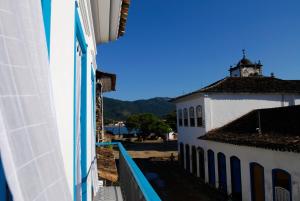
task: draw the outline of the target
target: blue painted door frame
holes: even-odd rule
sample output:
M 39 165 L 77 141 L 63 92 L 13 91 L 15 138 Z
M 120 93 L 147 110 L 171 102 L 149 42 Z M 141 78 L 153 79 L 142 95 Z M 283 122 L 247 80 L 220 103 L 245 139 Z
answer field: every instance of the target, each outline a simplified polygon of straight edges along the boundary
M 203 148 L 199 147 L 198 146 L 198 150 L 199 166 L 199 175 L 201 180 L 202 178 L 202 181 L 205 181 L 205 165 L 204 152 Z
M 231 174 L 232 192 L 233 200 L 236 201 L 241 201 L 242 199 L 242 191 L 241 174 L 241 168 L 240 161 L 236 156 L 232 156 L 230 159 L 231 170 Z
M 76 42 L 78 41 L 82 51 L 81 64 L 81 84 L 80 105 L 81 103 L 80 110 L 80 121 L 81 153 L 80 157 L 81 161 L 81 174 L 82 178 L 81 179 L 82 201 L 87 201 L 87 178 L 88 174 L 87 167 L 87 45 L 81 23 L 78 11 L 78 6 L 75 2 L 75 27 L 74 34 L 75 32 L 74 43 L 74 115 L 73 119 L 74 123 L 74 135 L 73 133 L 74 140 L 73 149 L 74 153 L 73 164 L 74 189 L 74 200 L 76 200 L 76 174 L 77 170 L 76 165 L 76 143 L 77 145 L 76 138 L 76 97 L 76 75 L 79 68 L 76 65 Z
M 208 153 L 208 166 L 209 180 L 209 184 L 215 187 L 215 163 L 214 152 L 212 150 L 208 150 L 207 155 Z
M 227 193 L 227 181 L 226 164 L 226 158 L 224 154 L 222 153 L 218 153 L 217 158 L 218 156 L 218 172 L 219 184 L 219 188 L 222 192 Z

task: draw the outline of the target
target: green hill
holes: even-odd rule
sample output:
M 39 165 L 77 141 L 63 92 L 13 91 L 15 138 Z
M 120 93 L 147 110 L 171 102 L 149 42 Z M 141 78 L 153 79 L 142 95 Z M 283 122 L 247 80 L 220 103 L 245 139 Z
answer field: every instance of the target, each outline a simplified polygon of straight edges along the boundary
M 104 119 L 109 120 L 107 119 L 118 120 L 126 120 L 128 116 L 132 114 L 145 113 L 151 113 L 160 117 L 165 115 L 175 110 L 175 104 L 168 102 L 171 98 L 163 98 L 159 97 L 146 100 L 126 101 L 119 100 L 110 98 L 104 97 Z

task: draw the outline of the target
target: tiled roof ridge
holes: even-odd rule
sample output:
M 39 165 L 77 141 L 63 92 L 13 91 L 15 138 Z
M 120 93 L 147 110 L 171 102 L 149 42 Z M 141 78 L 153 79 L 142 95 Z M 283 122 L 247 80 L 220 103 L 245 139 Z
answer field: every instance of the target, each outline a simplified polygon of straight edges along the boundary
M 231 77 L 226 76 L 228 77 L 226 77 L 211 84 L 202 88 L 199 90 L 197 91 L 199 92 L 203 92 L 201 91 L 207 90 L 213 87 L 215 87 L 221 84 L 229 78 Z
M 272 108 L 265 108 L 257 109 L 253 110 L 218 128 L 212 129 L 204 135 L 197 138 L 203 140 L 213 141 L 243 146 L 257 147 L 261 148 L 284 151 L 296 152 L 300 152 L 300 129 L 297 119 L 300 113 L 300 105 L 289 106 Z M 258 115 L 262 117 L 261 121 L 262 125 L 261 130 L 257 130 L 259 126 L 258 121 Z M 287 115 L 282 123 L 282 119 L 281 121 L 283 115 Z M 274 122 L 276 125 L 269 124 L 270 121 Z

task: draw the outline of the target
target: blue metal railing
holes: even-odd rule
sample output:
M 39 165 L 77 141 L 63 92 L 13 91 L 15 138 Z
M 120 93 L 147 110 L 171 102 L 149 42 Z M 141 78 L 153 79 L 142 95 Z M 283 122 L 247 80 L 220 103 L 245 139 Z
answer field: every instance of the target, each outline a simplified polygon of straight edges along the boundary
M 132 201 L 136 200 L 157 201 L 161 201 L 160 197 L 158 195 L 152 187 L 146 178 L 137 165 L 127 152 L 122 143 L 118 142 L 105 142 L 101 143 L 96 143 L 96 146 L 104 146 L 117 145 L 119 149 L 120 153 L 120 161 L 119 165 L 120 179 L 121 188 L 125 197 L 126 200 L 130 200 Z M 140 191 L 140 196 L 137 195 L 139 194 L 137 190 L 141 190 Z

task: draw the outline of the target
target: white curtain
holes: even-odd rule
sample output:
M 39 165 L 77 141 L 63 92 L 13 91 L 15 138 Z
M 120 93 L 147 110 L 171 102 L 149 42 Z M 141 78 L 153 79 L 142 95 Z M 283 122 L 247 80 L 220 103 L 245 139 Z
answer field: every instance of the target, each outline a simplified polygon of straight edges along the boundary
M 67 201 L 71 200 L 71 194 L 68 188 L 61 153 L 55 115 L 54 105 L 52 100 L 51 87 L 51 82 L 44 28 L 41 7 L 41 0 L 0 0 L 0 149 L 1 157 L 7 181 L 15 201 Z
M 79 44 L 77 40 L 76 45 L 76 94 L 76 200 L 81 200 L 82 195 L 81 180 L 82 176 L 81 175 L 81 132 L 80 121 L 81 99 L 81 57 L 82 52 Z

